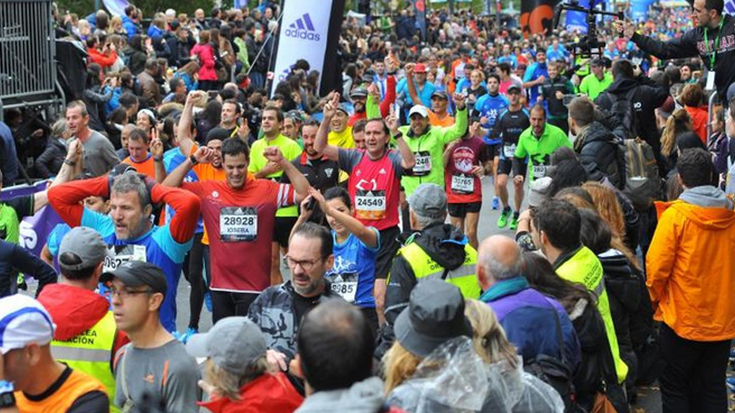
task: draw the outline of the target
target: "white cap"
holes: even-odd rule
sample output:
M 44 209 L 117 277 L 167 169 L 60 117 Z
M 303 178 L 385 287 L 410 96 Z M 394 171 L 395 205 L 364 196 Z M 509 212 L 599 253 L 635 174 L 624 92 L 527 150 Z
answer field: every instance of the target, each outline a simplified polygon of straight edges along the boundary
M 48 312 L 37 300 L 21 294 L 17 294 L 0 299 L 0 354 L 5 354 L 12 350 L 23 348 L 30 344 L 35 343 L 41 345 L 46 345 L 52 341 L 55 329 L 52 319 Z
M 415 105 L 410 109 L 409 114 L 409 119 L 413 114 L 417 113 L 421 115 L 422 117 L 427 118 L 429 115 L 428 110 L 425 106 L 421 105 Z

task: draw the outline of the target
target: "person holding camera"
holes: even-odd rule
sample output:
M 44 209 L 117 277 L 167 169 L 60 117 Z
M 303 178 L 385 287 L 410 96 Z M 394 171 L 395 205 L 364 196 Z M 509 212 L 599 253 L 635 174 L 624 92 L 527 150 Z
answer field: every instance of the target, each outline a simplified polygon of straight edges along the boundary
M 730 84 L 735 83 L 735 66 L 731 64 L 735 57 L 735 49 L 731 47 L 731 39 L 735 34 L 735 20 L 733 16 L 723 14 L 724 0 L 695 0 L 692 5 L 691 16 L 696 26 L 682 35 L 665 42 L 657 40 L 637 33 L 635 25 L 630 22 L 615 22 L 618 33 L 631 40 L 642 50 L 660 59 L 673 59 L 700 56 L 708 71 L 706 83 L 706 89 L 716 89 L 721 100 L 726 107 L 728 103 L 725 98 L 727 89 Z

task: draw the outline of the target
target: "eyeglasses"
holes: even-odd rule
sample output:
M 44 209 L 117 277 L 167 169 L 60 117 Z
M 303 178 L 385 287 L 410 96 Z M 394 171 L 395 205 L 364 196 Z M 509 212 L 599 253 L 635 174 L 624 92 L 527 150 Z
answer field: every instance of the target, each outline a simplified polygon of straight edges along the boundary
M 287 263 L 290 267 L 294 268 L 298 265 L 305 271 L 310 271 L 314 266 L 317 262 L 321 261 L 325 257 L 320 257 L 314 260 L 295 260 L 286 254 Z
M 153 292 L 151 289 L 139 290 L 135 290 L 121 289 L 119 290 L 114 287 L 109 288 L 110 296 L 113 297 L 117 295 L 122 301 L 132 296 L 143 294 L 149 294 Z

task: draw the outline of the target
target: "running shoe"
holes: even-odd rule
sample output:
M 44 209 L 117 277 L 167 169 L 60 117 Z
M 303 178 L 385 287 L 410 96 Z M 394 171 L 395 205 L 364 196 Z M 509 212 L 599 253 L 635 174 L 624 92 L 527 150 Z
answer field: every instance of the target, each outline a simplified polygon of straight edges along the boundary
M 510 230 L 514 231 L 517 229 L 518 223 L 518 215 L 514 214 L 515 215 L 511 218 L 509 228 Z
M 496 210 L 500 209 L 500 204 L 499 197 L 495 196 L 492 201 L 492 210 Z
M 499 218 L 497 222 L 497 226 L 501 229 L 506 227 L 508 223 L 508 219 L 511 213 L 510 209 L 506 210 L 503 210 L 501 213 Z
M 188 343 L 187 342 L 193 335 L 198 333 L 198 330 L 193 328 L 189 327 L 185 333 L 181 333 L 175 332 L 173 334 L 175 338 L 184 344 Z

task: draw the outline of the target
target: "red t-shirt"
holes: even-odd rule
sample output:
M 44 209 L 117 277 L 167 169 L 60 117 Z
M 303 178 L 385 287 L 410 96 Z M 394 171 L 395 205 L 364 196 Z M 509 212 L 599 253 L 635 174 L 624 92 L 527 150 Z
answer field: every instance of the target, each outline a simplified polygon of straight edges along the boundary
M 211 289 L 219 291 L 240 292 L 260 292 L 270 286 L 271 248 L 276 210 L 280 207 L 289 206 L 295 204 L 295 192 L 291 185 L 277 183 L 270 180 L 248 179 L 243 189 L 234 190 L 224 181 L 204 181 L 182 184 L 182 188 L 191 191 L 201 198 L 203 219 L 209 235 L 211 262 Z
M 372 226 L 379 230 L 397 226 L 399 222 L 398 209 L 400 190 L 400 179 L 403 173 L 400 154 L 390 149 L 382 158 L 372 161 L 364 150 L 351 150 L 339 149 L 339 164 L 341 169 L 349 173 L 348 188 L 355 210 L 355 217 L 366 226 Z
M 447 195 L 448 203 L 470 203 L 482 201 L 482 186 L 480 178 L 470 172 L 474 166 L 483 165 L 487 160 L 486 146 L 482 139 L 477 137 L 472 137 L 468 139 L 462 139 L 453 149 L 448 163 L 446 168 L 445 179 L 445 188 Z

